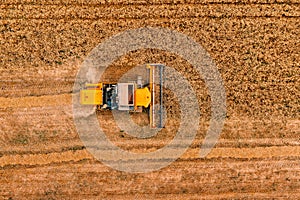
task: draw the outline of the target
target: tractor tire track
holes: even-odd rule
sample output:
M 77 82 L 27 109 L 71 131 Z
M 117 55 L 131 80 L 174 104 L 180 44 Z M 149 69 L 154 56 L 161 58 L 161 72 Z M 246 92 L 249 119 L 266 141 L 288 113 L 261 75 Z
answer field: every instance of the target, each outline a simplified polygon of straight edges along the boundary
M 0 167 L 12 166 L 17 165 L 31 166 L 42 165 L 49 165 L 57 163 L 76 162 L 83 160 L 91 160 L 95 158 L 86 150 L 82 150 L 72 151 L 67 151 L 58 153 L 36 154 L 14 155 L 3 155 L 0 159 Z M 270 147 L 244 148 L 216 148 L 211 151 L 207 157 L 207 159 L 222 158 L 249 159 L 259 159 L 279 157 L 300 157 L 300 146 L 289 146 L 277 147 Z M 192 159 L 197 159 L 199 154 L 199 148 L 195 149 L 189 150 L 180 158 L 189 160 Z M 110 161 L 114 162 L 113 157 Z M 134 160 L 131 161 L 134 163 Z

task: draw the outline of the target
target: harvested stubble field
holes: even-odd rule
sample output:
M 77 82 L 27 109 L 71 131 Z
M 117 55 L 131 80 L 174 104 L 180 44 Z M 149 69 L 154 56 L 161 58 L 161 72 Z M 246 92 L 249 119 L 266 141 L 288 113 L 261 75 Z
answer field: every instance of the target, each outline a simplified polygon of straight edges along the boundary
M 0 195 L 2 199 L 176 199 L 256 199 L 279 198 L 300 199 L 300 193 L 300 63 L 300 3 L 296 0 L 250 0 L 204 0 L 200 2 L 192 0 L 159 0 L 143 1 L 113 0 L 109 1 L 95 0 L 88 1 L 76 0 L 39 0 L 2 0 L 0 4 L 0 172 Z M 95 159 L 84 147 L 77 134 L 72 115 L 72 88 L 77 73 L 83 60 L 95 46 L 111 36 L 123 31 L 146 26 L 168 28 L 186 34 L 204 47 L 214 60 L 224 81 L 227 98 L 227 115 L 223 131 L 217 145 L 206 158 L 198 158 L 197 153 L 207 130 L 210 116 L 210 98 L 201 76 L 194 71 L 189 63 L 179 56 L 164 51 L 145 49 L 129 53 L 112 64 L 102 78 L 106 80 L 117 80 L 126 71 L 139 64 L 158 62 L 173 67 L 184 75 L 196 92 L 201 113 L 200 128 L 194 141 L 186 153 L 169 166 L 155 172 L 140 174 L 132 174 L 113 170 Z M 167 121 L 165 130 L 153 138 L 143 140 L 133 138 L 118 129 L 109 112 L 101 113 L 98 117 L 110 140 L 122 148 L 135 152 L 144 152 L 153 151 L 165 145 L 174 135 L 178 126 L 178 105 L 174 99 L 166 97 L 168 104 L 168 116 L 175 117 Z M 141 123 L 141 119 L 132 115 L 136 122 Z

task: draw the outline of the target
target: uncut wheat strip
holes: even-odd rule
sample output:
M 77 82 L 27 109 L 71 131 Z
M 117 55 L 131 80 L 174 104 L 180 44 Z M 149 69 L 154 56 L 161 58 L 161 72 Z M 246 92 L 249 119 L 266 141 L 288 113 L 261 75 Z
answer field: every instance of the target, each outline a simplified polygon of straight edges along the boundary
M 239 159 L 248 158 L 262 158 L 283 157 L 299 157 L 300 155 L 300 146 L 282 146 L 280 147 L 274 146 L 270 147 L 266 147 L 244 148 L 218 148 L 212 149 L 212 151 L 208 154 L 207 158 L 241 158 Z M 194 149 L 187 151 L 183 158 L 195 158 L 199 157 L 199 149 Z
M 87 151 L 83 150 L 79 151 L 68 151 L 61 153 L 56 153 L 40 154 L 36 154 L 16 155 L 10 155 L 4 156 L 0 158 L 0 166 L 13 165 L 44 165 L 53 163 L 57 163 L 74 161 L 78 161 L 86 159 L 92 159 L 92 157 Z

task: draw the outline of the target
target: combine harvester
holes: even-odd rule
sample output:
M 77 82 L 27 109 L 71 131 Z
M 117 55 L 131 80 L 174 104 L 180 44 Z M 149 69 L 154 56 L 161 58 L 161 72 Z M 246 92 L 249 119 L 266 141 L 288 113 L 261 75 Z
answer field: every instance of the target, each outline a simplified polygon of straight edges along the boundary
M 143 84 L 142 76 L 137 76 L 137 79 L 119 83 L 113 82 L 100 82 L 95 84 L 87 83 L 84 89 L 80 91 L 80 103 L 83 105 L 96 105 L 98 111 L 105 110 L 114 110 L 134 112 L 140 112 L 147 111 L 149 114 L 150 128 L 163 128 L 163 93 L 164 65 L 160 64 L 148 64 L 144 67 L 146 67 L 149 80 L 146 80 L 147 84 Z M 156 82 L 156 75 L 159 79 L 157 84 Z

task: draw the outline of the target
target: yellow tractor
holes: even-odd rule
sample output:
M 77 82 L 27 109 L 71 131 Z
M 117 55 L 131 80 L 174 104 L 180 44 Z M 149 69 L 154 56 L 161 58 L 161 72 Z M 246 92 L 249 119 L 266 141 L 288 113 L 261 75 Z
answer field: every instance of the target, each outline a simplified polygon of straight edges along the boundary
M 163 114 L 163 77 L 164 65 L 158 64 L 147 64 L 146 67 L 148 69 L 149 83 L 145 85 L 142 84 L 142 77 L 138 76 L 136 81 L 132 80 L 129 82 L 121 83 L 111 82 L 89 83 L 85 84 L 85 88 L 80 91 L 80 103 L 83 105 L 97 105 L 97 110 L 101 110 L 105 109 L 125 111 L 142 112 L 144 108 L 148 110 L 150 119 L 150 128 L 162 128 Z M 159 83 L 155 83 L 155 75 L 159 73 Z M 159 87 L 159 91 L 155 91 L 156 85 L 160 86 Z M 160 106 L 155 106 L 156 102 Z M 156 95 L 160 95 L 157 98 Z M 158 121 L 158 124 L 155 123 Z M 154 120 L 158 118 L 158 120 Z

